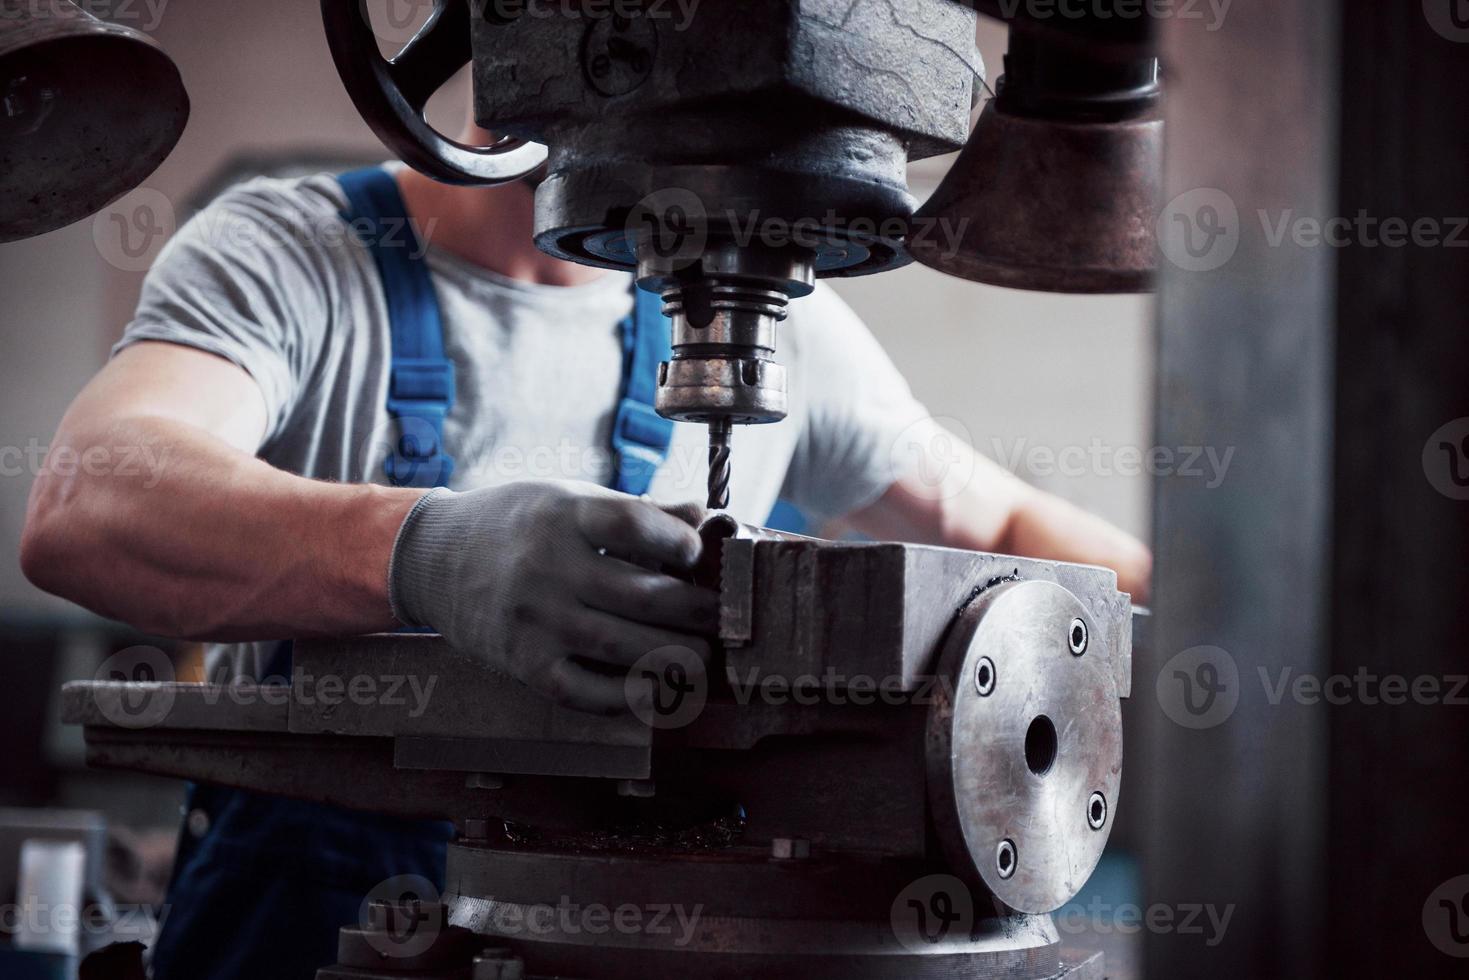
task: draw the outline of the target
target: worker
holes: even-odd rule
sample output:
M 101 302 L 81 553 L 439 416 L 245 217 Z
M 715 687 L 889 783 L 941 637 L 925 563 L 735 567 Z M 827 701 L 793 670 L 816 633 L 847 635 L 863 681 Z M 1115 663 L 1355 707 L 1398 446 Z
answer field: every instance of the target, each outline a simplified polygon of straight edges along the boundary
M 630 276 L 552 259 L 532 244 L 534 178 L 495 188 L 449 187 L 397 166 L 289 180 L 256 179 L 227 192 L 179 230 L 148 273 L 136 314 L 104 367 L 69 406 L 51 452 L 143 446 L 152 468 L 45 467 L 31 494 L 22 547 L 23 571 L 38 586 L 151 634 L 211 642 L 207 665 L 212 680 L 290 674 L 288 639 L 423 628 L 539 695 L 587 712 L 629 711 L 622 673 L 649 653 L 673 647 L 708 657 L 718 597 L 677 575 L 698 561 L 706 460 L 703 427 L 662 424 L 651 411 L 657 361 L 669 344 L 655 296 L 633 290 Z M 830 290 L 795 302 L 781 344 L 790 379 L 790 416 L 782 423 L 739 430 L 731 513 L 760 524 L 783 497 L 817 522 L 838 519 L 871 536 L 1111 566 L 1136 599 L 1146 594 L 1151 556 L 1136 539 L 1065 502 L 1030 487 L 958 440 L 942 437 L 864 324 Z M 337 928 L 357 921 L 363 894 L 392 876 L 418 873 L 442 886 L 447 827 L 203 786 L 194 787 L 152 967 L 157 980 L 306 980 L 334 961 Z M 935 473 L 960 473 L 935 492 Z M 472 126 L 463 141 L 486 141 Z

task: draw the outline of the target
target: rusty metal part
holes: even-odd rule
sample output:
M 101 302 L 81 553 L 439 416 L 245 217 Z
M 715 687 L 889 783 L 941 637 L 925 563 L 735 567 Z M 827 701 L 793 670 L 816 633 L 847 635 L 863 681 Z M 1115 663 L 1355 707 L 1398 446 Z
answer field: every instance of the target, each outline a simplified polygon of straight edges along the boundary
M 917 213 L 920 226 L 938 224 L 944 234 L 916 234 L 908 248 L 920 263 L 964 278 L 1009 287 L 1076 293 L 1140 292 L 1149 289 L 1156 263 L 1154 224 L 1161 201 L 1162 133 L 1156 58 L 1145 48 L 1126 56 L 1077 48 L 1022 21 L 1013 31 L 996 97 L 984 109 L 965 148 L 938 189 Z
M 473 61 L 476 118 L 484 128 L 515 141 L 535 140 L 550 147 L 549 173 L 537 192 L 537 243 L 551 255 L 630 270 L 637 264 L 638 204 L 659 191 L 693 196 L 698 207 L 679 211 L 701 243 L 773 220 L 789 237 L 796 221 L 813 237 L 817 274 L 855 274 L 903 265 L 902 224 L 913 208 L 905 187 L 906 162 L 957 148 L 965 138 L 973 77 L 979 69 L 973 13 L 945 0 L 915 0 L 900 10 L 882 4 L 854 13 L 834 4 L 777 0 L 700 6 L 683 17 L 631 5 L 614 11 L 566 5 L 550 18 L 459 0 L 439 0 L 424 30 L 391 62 L 381 59 L 363 7 L 354 0 L 322 0 L 329 42 L 344 82 L 365 118 L 396 153 L 428 175 L 450 182 L 495 182 L 513 175 L 532 144 L 507 143 L 508 158 L 456 144 L 429 129 L 420 116 L 426 98 L 463 64 Z
M 965 139 L 974 73 L 978 70 L 973 13 L 943 0 L 913 0 L 899 9 L 880 4 L 855 12 L 835 3 L 758 0 L 750 3 L 701 5 L 684 22 L 661 15 L 480 18 L 473 29 L 476 114 L 481 126 L 542 141 L 551 147 L 548 176 L 537 192 L 537 243 L 551 255 L 630 270 L 637 263 L 637 237 L 650 231 L 692 234 L 694 255 L 722 236 L 755 234 L 760 244 L 778 222 L 789 244 L 794 230 L 812 237 L 818 274 L 858 274 L 904 264 L 900 228 L 885 231 L 880 225 L 912 214 L 905 178 L 907 161 L 956 149 Z M 597 69 L 608 62 L 632 65 L 609 90 Z M 633 57 L 612 58 L 614 41 Z
M 655 5 L 623 5 L 616 10 L 569 4 L 550 17 L 458 0 L 438 0 L 424 30 L 391 62 L 380 57 L 363 6 L 355 0 L 322 0 L 333 54 L 348 90 L 375 131 L 409 164 L 442 181 L 489 184 L 522 175 L 549 156 L 536 193 L 535 241 L 542 250 L 561 259 L 636 272 L 640 287 L 660 293 L 672 322 L 673 357 L 660 367 L 656 409 L 665 418 L 711 425 L 710 507 L 726 506 L 730 456 L 721 436 L 726 425 L 778 422 L 787 412 L 786 374 L 775 358 L 775 329 L 793 299 L 810 293 L 816 276 L 859 275 L 895 268 L 911 261 L 904 244 L 915 203 L 906 187 L 907 162 L 959 147 L 964 139 L 978 61 L 974 12 L 944 0 L 919 0 L 854 9 L 828 0 L 776 0 L 698 5 L 677 18 Z M 467 61 L 473 61 L 475 120 L 502 138 L 503 147 L 466 149 L 433 131 L 421 117 L 429 95 Z
M 944 222 L 961 236 L 951 251 L 943 235 L 917 237 L 909 249 L 920 263 L 965 279 L 1016 288 L 1079 293 L 1141 292 L 1150 289 L 1156 263 L 1154 231 L 1162 154 L 1162 119 L 1154 116 L 1114 123 L 1066 123 L 1009 115 L 992 104 L 985 107 L 969 144 L 939 188 L 919 212 L 919 218 Z
M 180 138 L 189 114 L 189 101 L 174 61 L 150 38 L 141 32 L 99 20 L 66 0 L 38 4 L 17 0 L 0 0 L 0 243 L 52 231 L 102 209 L 141 183 L 162 162 Z

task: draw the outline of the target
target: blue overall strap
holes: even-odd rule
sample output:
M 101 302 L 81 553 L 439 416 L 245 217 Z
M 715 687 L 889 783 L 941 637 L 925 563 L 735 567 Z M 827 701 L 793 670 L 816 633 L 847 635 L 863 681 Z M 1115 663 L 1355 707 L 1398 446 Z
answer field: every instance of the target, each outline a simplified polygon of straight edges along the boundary
M 659 363 L 671 357 L 670 327 L 662 312 L 661 298 L 656 294 L 634 287 L 634 312 L 622 323 L 623 365 L 622 393 L 613 422 L 611 442 L 617 458 L 613 489 L 639 496 L 647 491 L 655 472 L 666 456 L 673 435 L 674 423 L 658 415 L 654 408 Z
M 423 248 L 408 219 L 406 208 L 393 175 L 379 166 L 345 173 L 337 177 L 350 205 L 341 215 L 370 251 L 381 277 L 390 319 L 391 361 L 387 408 L 396 429 L 396 440 L 385 461 L 385 473 L 393 486 L 430 487 L 447 485 L 455 464 L 443 449 L 444 422 L 455 401 L 454 364 L 445 357 L 440 309 Z

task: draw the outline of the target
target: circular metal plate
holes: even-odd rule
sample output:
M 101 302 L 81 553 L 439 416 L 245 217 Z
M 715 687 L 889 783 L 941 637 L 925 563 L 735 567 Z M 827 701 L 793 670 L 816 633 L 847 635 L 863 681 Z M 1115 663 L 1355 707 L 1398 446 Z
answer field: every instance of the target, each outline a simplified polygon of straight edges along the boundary
M 1075 595 L 1050 581 L 1003 583 L 980 596 L 961 613 L 941 659 L 950 685 L 931 713 L 929 749 L 930 797 L 944 850 L 954 865 L 979 878 L 1002 903 L 1020 912 L 1053 912 L 1077 893 L 1096 866 L 1110 832 L 1119 789 L 1122 746 L 1120 706 L 1104 636 Z M 1082 655 L 1072 653 L 1074 620 L 1083 622 L 1088 639 Z M 1089 814 L 1097 792 L 1105 799 L 1100 828 L 1092 828 L 1099 814 Z

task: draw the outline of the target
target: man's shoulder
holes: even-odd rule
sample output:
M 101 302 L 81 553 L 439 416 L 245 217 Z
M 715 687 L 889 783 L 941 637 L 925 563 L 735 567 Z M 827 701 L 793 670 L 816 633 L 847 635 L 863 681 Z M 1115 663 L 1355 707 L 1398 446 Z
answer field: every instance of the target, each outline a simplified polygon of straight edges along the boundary
M 189 221 L 189 231 L 235 249 L 246 248 L 259 244 L 274 245 L 290 243 L 302 246 L 333 246 L 343 241 L 347 227 L 341 213 L 347 201 L 334 174 L 320 173 L 307 176 L 285 178 L 255 177 L 234 184 L 216 196 Z

